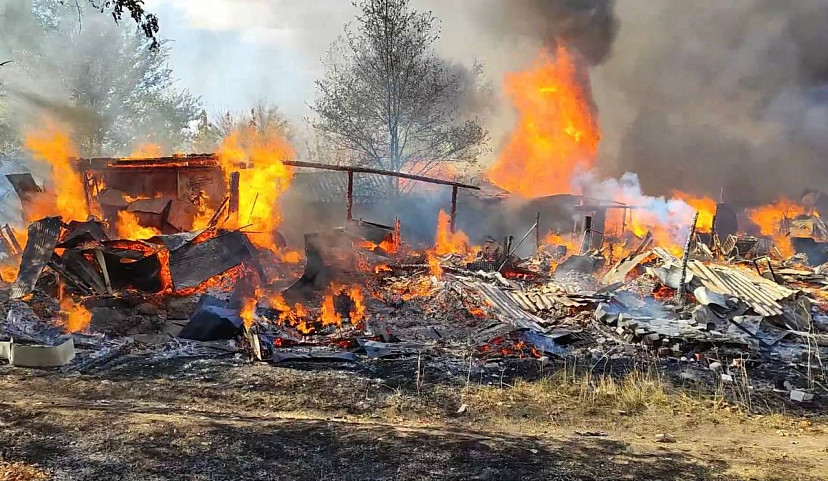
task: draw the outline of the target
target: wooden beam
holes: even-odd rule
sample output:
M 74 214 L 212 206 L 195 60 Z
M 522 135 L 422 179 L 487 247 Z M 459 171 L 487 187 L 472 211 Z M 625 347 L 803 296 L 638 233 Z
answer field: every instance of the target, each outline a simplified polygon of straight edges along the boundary
M 444 185 L 449 185 L 474 190 L 480 190 L 480 187 L 456 182 L 399 172 L 355 166 L 345 166 L 299 161 L 291 161 L 285 160 L 282 164 L 295 167 L 315 168 L 325 170 L 376 174 L 408 179 L 430 183 Z

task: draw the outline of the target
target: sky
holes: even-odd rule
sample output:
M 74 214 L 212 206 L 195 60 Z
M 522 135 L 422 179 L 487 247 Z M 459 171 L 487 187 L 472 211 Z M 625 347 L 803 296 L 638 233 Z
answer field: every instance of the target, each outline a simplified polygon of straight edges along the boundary
M 168 40 L 171 51 L 170 64 L 181 86 L 201 97 L 208 112 L 245 109 L 260 101 L 274 102 L 288 115 L 295 118 L 308 115 L 307 103 L 314 97 L 314 82 L 322 73 L 321 62 L 330 45 L 341 34 L 344 24 L 353 18 L 355 10 L 347 0 L 316 0 L 303 2 L 294 0 L 148 0 L 145 8 L 159 16 L 162 37 Z

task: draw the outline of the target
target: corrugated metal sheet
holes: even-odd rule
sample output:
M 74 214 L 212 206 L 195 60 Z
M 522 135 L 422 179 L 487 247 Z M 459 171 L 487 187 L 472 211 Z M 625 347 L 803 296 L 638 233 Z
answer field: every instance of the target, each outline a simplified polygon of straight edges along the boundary
M 502 321 L 508 322 L 514 326 L 519 328 L 530 329 L 540 332 L 546 331 L 540 325 L 546 321 L 534 315 L 529 313 L 506 291 L 494 286 L 480 282 L 465 282 L 464 284 L 478 292 L 492 307 L 496 309 Z
M 731 266 L 710 263 L 706 264 L 697 260 L 688 260 L 686 282 L 699 282 L 707 288 L 715 292 L 728 296 L 737 298 L 749 305 L 757 314 L 764 316 L 775 316 L 783 314 L 783 310 L 778 301 L 793 297 L 797 292 L 758 275 L 752 270 Z M 657 248 L 653 251 L 664 260 L 664 268 L 672 272 L 680 272 L 681 261 L 662 248 Z
M 23 253 L 19 272 L 10 292 L 10 298 L 20 298 L 28 294 L 32 291 L 44 268 L 51 258 L 59 237 L 62 222 L 60 217 L 48 217 L 31 223 L 28 228 L 28 237 L 26 246 Z
M 759 314 L 765 316 L 783 315 L 783 308 L 777 301 L 793 296 L 797 292 L 760 276 L 749 270 L 712 264 L 707 265 L 696 260 L 690 260 L 688 264 L 688 269 L 704 286 L 713 291 L 726 295 L 737 297 L 743 301 Z

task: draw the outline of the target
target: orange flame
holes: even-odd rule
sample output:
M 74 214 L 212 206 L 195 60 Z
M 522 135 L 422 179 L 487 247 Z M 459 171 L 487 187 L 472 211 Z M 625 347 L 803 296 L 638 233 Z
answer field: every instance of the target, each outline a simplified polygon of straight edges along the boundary
M 782 255 L 787 257 L 793 255 L 795 252 L 787 231 L 784 228 L 784 222 L 806 212 L 804 207 L 784 197 L 774 203 L 759 207 L 748 211 L 748 216 L 753 223 L 759 228 L 762 235 L 771 236 L 776 246 Z
M 130 155 L 131 158 L 155 158 L 163 156 L 163 150 L 160 145 L 154 143 L 148 142 L 143 142 L 135 145 Z
M 752 209 L 748 213 L 750 220 L 758 226 L 762 235 L 775 236 L 780 234 L 781 222 L 787 219 L 790 219 L 805 212 L 803 207 L 784 197 L 774 203 Z
M 439 260 L 431 250 L 427 250 L 426 253 L 426 261 L 428 265 L 430 274 L 438 279 L 442 277 L 443 274 L 443 270 L 439 262 Z
M 91 321 L 91 313 L 83 306 L 74 302 L 68 295 L 60 301 L 61 317 L 61 324 L 68 333 L 80 332 L 88 329 Z
M 365 310 L 363 291 L 357 286 L 351 286 L 349 289 L 348 294 L 353 303 L 353 307 L 348 315 L 353 326 L 359 326 L 365 318 Z
M 336 311 L 334 303 L 334 292 L 335 288 L 332 285 L 331 292 L 325 294 L 319 313 L 319 321 L 323 327 L 326 326 L 337 326 L 342 324 L 342 319 L 340 314 Z
M 441 209 L 438 216 L 438 221 L 435 239 L 435 245 L 434 250 L 437 255 L 456 254 L 466 254 L 469 250 L 469 239 L 467 235 L 461 231 L 457 230 L 451 233 L 450 224 L 450 216 Z
M 675 295 L 676 290 L 663 285 L 653 290 L 653 297 L 658 300 L 665 301 L 673 299 Z
M 566 246 L 568 254 L 577 253 L 581 250 L 580 242 L 569 236 L 562 236 L 553 232 L 549 232 L 543 239 L 543 245 L 562 245 Z
M 19 265 L 15 263 L 11 263 L 0 266 L 0 280 L 7 282 L 13 282 L 17 277 L 19 269 Z
M 378 274 L 386 272 L 393 272 L 393 270 L 389 265 L 385 264 L 381 264 L 374 267 L 374 274 Z
M 564 46 L 560 42 L 553 59 L 547 51 L 542 51 L 530 70 L 511 73 L 504 78 L 505 90 L 519 113 L 519 119 L 509 141 L 488 173 L 490 180 L 502 188 L 525 197 L 536 197 L 569 191 L 571 178 L 577 169 L 589 169 L 594 163 L 600 139 L 598 123 L 592 114 L 588 95 L 579 79 L 576 62 Z
M 250 240 L 257 245 L 275 252 L 279 250 L 272 235 L 281 222 L 282 218 L 279 199 L 289 186 L 292 178 L 292 171 L 282 161 L 294 156 L 294 151 L 281 133 L 274 130 L 263 133 L 253 127 L 247 127 L 234 132 L 224 139 L 218 151 L 218 158 L 228 181 L 231 173 L 236 171 L 240 172 L 239 226 L 253 224 L 257 233 L 249 233 Z
M 315 326 L 308 324 L 308 312 L 302 304 L 296 303 L 292 309 L 280 294 L 276 294 L 269 297 L 269 301 L 272 307 L 281 312 L 278 320 L 279 324 L 293 327 L 303 334 L 309 334 L 315 331 Z
M 251 327 L 255 321 L 254 317 L 258 298 L 261 293 L 257 292 L 255 297 L 251 298 L 244 298 L 242 305 L 239 315 L 247 328 Z
M 716 210 L 716 201 L 708 197 L 701 197 L 697 196 L 677 190 L 672 190 L 672 197 L 685 202 L 695 209 L 699 214 L 696 227 L 698 231 L 707 232 L 712 231 L 713 220 Z
M 125 239 L 147 239 L 162 234 L 158 229 L 151 227 L 145 227 L 140 224 L 137 215 L 131 212 L 124 210 L 117 212 L 116 230 L 119 237 Z
M 299 251 L 291 250 L 286 250 L 280 253 L 280 257 L 282 262 L 290 264 L 298 264 L 302 260 L 302 255 Z
M 51 167 L 51 177 L 48 192 L 35 196 L 27 207 L 27 221 L 33 221 L 47 216 L 60 215 L 64 221 L 75 220 L 86 220 L 89 214 L 86 202 L 84 184 L 80 175 L 75 169 L 72 163 L 72 158 L 78 156 L 67 132 L 61 129 L 54 123 L 47 120 L 40 130 L 26 132 L 25 138 L 25 147 L 32 155 L 35 161 L 47 164 Z

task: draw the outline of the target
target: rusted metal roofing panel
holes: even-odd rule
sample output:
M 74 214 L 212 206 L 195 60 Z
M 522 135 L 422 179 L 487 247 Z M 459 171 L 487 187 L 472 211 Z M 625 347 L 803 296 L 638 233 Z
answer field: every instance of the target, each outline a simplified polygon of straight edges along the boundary
M 29 224 L 27 242 L 22 255 L 19 273 L 10 291 L 10 298 L 21 298 L 31 293 L 44 268 L 51 258 L 59 237 L 62 224 L 61 217 L 48 217 Z

